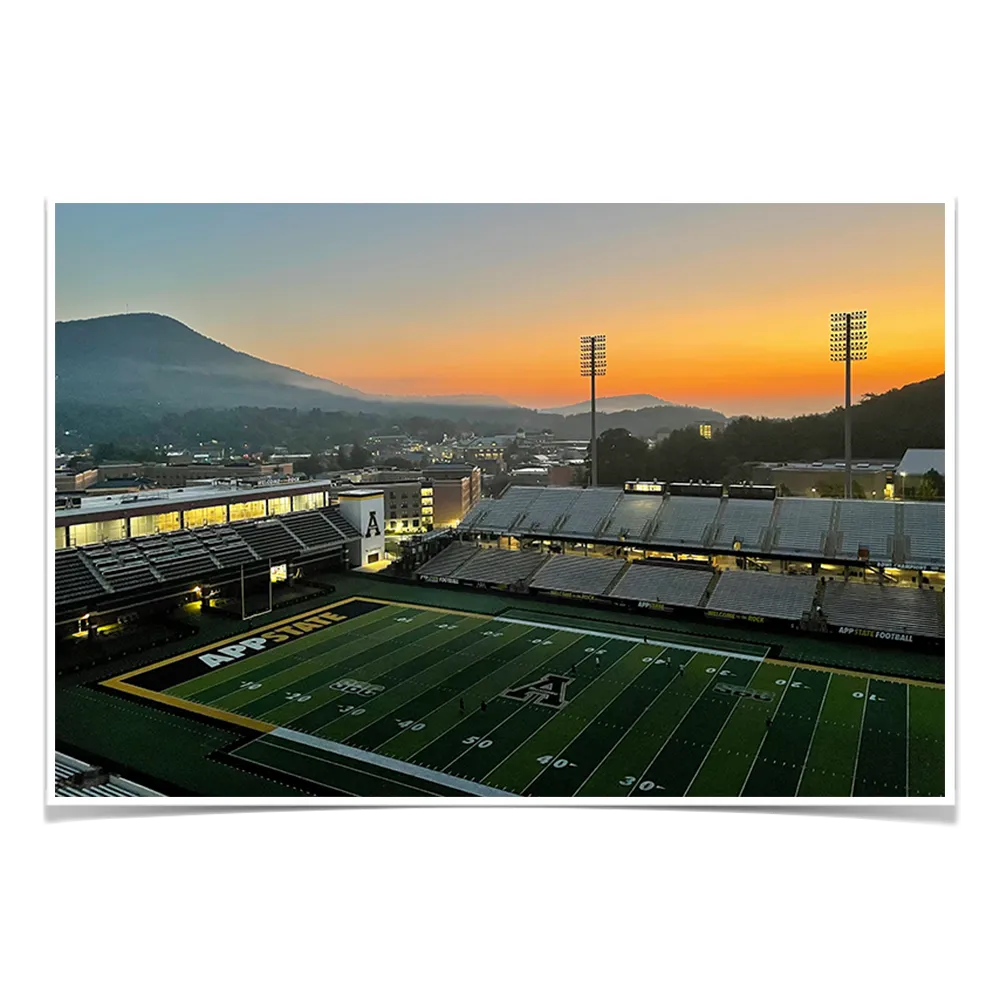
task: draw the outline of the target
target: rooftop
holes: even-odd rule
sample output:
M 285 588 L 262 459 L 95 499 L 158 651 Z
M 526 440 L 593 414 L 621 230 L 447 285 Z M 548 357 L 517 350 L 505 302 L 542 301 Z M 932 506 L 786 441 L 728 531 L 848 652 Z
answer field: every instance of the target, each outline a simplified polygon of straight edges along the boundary
M 80 507 L 56 511 L 56 518 L 73 518 L 78 520 L 81 514 L 99 514 L 111 511 L 120 512 L 122 516 L 135 516 L 137 512 L 151 509 L 168 510 L 178 505 L 198 502 L 223 504 L 228 501 L 239 501 L 251 496 L 257 497 L 280 496 L 292 493 L 307 493 L 330 488 L 330 480 L 309 480 L 266 485 L 255 485 L 239 487 L 233 484 L 220 485 L 216 484 L 152 490 L 107 496 L 83 496 Z
M 897 471 L 903 475 L 924 475 L 932 469 L 944 477 L 946 453 L 944 449 L 928 449 L 912 448 L 907 450 L 899 464 Z

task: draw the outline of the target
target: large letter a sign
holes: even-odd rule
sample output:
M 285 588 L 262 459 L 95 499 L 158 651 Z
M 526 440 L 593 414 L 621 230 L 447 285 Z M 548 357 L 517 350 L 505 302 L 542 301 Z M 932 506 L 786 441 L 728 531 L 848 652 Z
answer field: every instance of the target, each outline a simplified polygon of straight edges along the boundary
M 368 524 L 365 536 L 367 538 L 373 535 L 381 535 L 377 520 L 376 511 L 370 511 Z

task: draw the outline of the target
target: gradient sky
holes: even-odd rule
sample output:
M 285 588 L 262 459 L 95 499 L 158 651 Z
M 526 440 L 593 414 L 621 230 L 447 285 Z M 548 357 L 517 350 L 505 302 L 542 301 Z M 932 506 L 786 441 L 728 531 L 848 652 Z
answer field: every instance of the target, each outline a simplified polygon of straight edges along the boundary
M 727 413 L 782 416 L 826 410 L 843 403 L 843 366 L 828 361 L 829 312 L 868 309 L 870 359 L 854 366 L 855 399 L 944 372 L 944 206 L 928 205 L 58 205 L 55 213 L 57 320 L 139 311 L 164 313 L 233 348 L 373 393 L 427 395 L 482 392 L 528 406 L 564 405 L 586 398 L 589 383 L 578 375 L 578 336 L 602 332 L 608 337 L 608 375 L 597 382 L 599 395 L 650 393 L 673 402 L 709 406 Z

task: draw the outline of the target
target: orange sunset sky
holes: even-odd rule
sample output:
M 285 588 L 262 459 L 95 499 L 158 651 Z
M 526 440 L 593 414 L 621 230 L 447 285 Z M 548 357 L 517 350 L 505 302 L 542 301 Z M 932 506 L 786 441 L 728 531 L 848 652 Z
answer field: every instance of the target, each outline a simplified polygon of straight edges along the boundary
M 233 348 L 368 392 L 397 395 L 487 394 L 536 408 L 584 400 L 590 391 L 577 366 L 578 336 L 603 332 L 608 337 L 608 375 L 598 382 L 598 395 L 649 393 L 673 402 L 713 407 L 725 413 L 783 416 L 826 410 L 843 403 L 843 366 L 828 361 L 830 311 L 868 309 L 869 359 L 854 368 L 854 398 L 940 374 L 944 369 L 944 205 L 59 205 L 56 214 L 56 319 L 73 319 L 132 310 L 164 313 Z

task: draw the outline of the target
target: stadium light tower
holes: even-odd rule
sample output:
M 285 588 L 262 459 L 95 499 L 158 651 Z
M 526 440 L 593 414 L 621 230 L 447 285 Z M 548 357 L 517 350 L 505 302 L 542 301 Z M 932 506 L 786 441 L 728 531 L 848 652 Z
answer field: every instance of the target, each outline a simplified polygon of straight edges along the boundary
M 850 499 L 852 495 L 851 432 L 851 362 L 867 360 L 868 335 L 866 310 L 857 310 L 852 312 L 832 313 L 830 319 L 830 361 L 845 362 L 845 498 Z
M 596 387 L 596 377 L 605 375 L 607 370 L 606 359 L 606 335 L 580 336 L 580 375 L 590 378 L 591 390 L 591 486 L 597 487 Z

